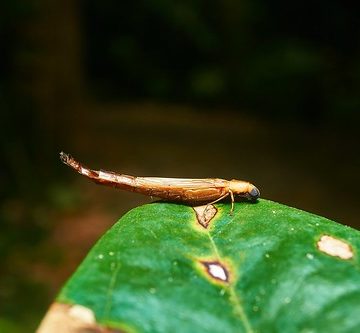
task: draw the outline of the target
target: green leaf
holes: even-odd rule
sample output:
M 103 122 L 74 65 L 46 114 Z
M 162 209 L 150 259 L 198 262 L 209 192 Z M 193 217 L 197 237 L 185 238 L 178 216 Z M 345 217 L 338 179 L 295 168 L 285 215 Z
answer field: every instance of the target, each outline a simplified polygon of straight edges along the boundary
M 121 218 L 97 243 L 63 289 L 57 299 L 59 303 L 82 305 L 92 311 L 98 324 L 131 332 L 343 332 L 360 332 L 360 275 L 358 251 L 360 244 L 360 232 L 315 215 L 266 200 L 260 200 L 256 203 L 235 203 L 234 215 L 230 214 L 230 204 L 216 204 L 215 215 L 206 228 L 198 221 L 193 207 L 161 202 L 147 205 L 134 209 Z M 205 217 L 200 213 L 199 218 Z

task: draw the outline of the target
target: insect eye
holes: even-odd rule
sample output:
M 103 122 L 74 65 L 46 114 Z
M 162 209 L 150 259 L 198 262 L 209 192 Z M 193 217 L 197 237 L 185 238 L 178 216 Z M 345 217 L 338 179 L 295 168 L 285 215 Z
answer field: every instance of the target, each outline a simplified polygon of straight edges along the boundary
M 260 194 L 259 190 L 255 187 L 253 187 L 250 192 L 251 197 L 256 200 L 260 195 Z

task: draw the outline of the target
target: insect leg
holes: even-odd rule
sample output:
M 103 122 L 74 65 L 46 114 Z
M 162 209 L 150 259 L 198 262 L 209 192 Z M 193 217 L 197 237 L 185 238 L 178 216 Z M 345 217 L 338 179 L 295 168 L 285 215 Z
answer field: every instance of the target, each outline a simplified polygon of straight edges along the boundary
M 233 215 L 234 207 L 234 203 L 235 199 L 234 201 L 234 196 L 233 192 L 229 189 L 229 193 L 231 197 L 231 206 L 230 215 Z

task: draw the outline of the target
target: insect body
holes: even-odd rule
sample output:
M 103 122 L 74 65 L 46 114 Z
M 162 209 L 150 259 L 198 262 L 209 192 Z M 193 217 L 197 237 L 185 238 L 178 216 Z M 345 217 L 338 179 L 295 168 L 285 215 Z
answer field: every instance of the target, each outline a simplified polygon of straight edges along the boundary
M 171 201 L 185 203 L 192 205 L 206 204 L 210 205 L 223 199 L 230 196 L 232 204 L 232 211 L 235 197 L 243 197 L 252 200 L 256 200 L 260 194 L 259 190 L 249 182 L 237 180 L 227 180 L 215 178 L 197 179 L 168 178 L 148 177 L 138 177 L 127 175 L 119 174 L 109 171 L 98 170 L 93 170 L 86 167 L 67 154 L 61 152 L 60 157 L 61 161 L 81 174 L 89 178 L 97 183 L 147 195 L 164 199 Z

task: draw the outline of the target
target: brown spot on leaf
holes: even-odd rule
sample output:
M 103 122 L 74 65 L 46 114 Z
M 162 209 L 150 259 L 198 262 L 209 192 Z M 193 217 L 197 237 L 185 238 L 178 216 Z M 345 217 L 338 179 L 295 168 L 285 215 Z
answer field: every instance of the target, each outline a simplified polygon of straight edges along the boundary
M 343 241 L 327 235 L 323 235 L 317 243 L 317 246 L 319 250 L 331 256 L 335 256 L 345 260 L 347 259 L 351 259 L 353 256 L 353 252 L 351 248 L 348 244 Z
M 212 205 L 205 205 L 201 206 L 193 207 L 194 210 L 196 214 L 196 218 L 198 223 L 204 228 L 206 229 L 208 226 L 211 220 L 213 219 L 217 212 L 217 209 Z
M 227 283 L 229 282 L 229 272 L 227 268 L 221 263 L 218 261 L 201 261 L 201 263 L 205 269 L 207 275 L 216 280 L 219 281 Z
M 71 305 L 59 303 L 53 303 L 45 316 L 36 332 L 39 333 L 61 332 L 68 333 L 124 333 L 124 330 L 115 329 L 102 326 L 96 323 L 95 316 L 92 310 L 81 305 Z

